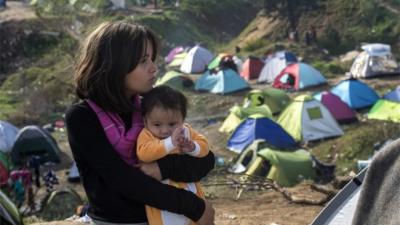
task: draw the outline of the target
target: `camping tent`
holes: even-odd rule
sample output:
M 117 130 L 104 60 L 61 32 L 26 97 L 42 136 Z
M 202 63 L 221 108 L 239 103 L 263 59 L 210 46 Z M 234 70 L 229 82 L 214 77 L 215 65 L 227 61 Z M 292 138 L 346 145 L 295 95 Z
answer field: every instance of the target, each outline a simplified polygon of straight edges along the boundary
M 368 114 L 368 119 L 375 119 L 380 120 L 391 121 L 399 123 L 400 121 L 400 103 L 382 99 L 379 99 L 370 110 Z
M 252 56 L 248 56 L 250 57 L 244 62 L 242 66 L 242 71 L 241 69 L 240 74 L 244 79 L 249 80 L 257 79 L 259 76 L 262 69 L 264 65 L 264 63 L 260 58 Z
M 289 64 L 297 62 L 297 58 L 296 57 L 293 53 L 286 51 L 279 51 L 274 54 L 271 59 L 268 60 L 263 67 L 258 78 L 258 82 L 264 82 L 271 83 L 274 81 L 275 77 L 279 75 L 281 71 L 289 65 Z
M 74 161 L 68 172 L 68 181 L 73 183 L 74 182 L 79 182 L 80 180 L 80 175 L 75 161 Z
M 382 98 L 388 100 L 398 102 L 400 102 L 400 86 L 397 86 L 395 89 L 385 94 Z
M 363 181 L 367 170 L 365 167 L 361 172 L 348 183 L 325 207 L 312 222 L 311 225 L 351 225 L 352 221 L 356 208 L 357 203 L 360 195 L 361 187 Z
M 221 126 L 219 129 L 220 132 L 225 133 L 229 133 L 233 132 L 240 123 L 245 119 L 254 116 L 258 116 L 270 118 L 272 119 L 273 117 L 271 111 L 267 105 L 253 106 L 246 107 L 242 107 L 236 105 L 232 107 L 231 107 L 229 111 L 230 111 L 229 115 L 226 117 Z
M 357 78 L 361 77 L 365 78 L 370 77 L 382 75 L 396 74 L 400 74 L 400 69 L 398 63 L 394 57 L 391 53 L 391 49 L 389 45 L 378 43 L 368 44 L 362 46 L 363 51 L 356 57 L 350 69 L 351 76 Z
M 182 46 L 178 46 L 176 47 L 171 50 L 170 51 L 164 59 L 164 61 L 168 64 L 172 62 L 177 54 L 181 53 L 185 50 L 184 49 Z
M 18 225 L 22 225 L 23 223 L 22 217 L 20 213 L 14 203 L 0 190 L 0 223 L 3 224 Z
M 5 121 L 0 121 L 0 151 L 5 152 L 10 152 L 16 140 L 16 137 L 19 131 L 19 129 L 11 124 Z
M 198 45 L 189 50 L 189 51 L 183 60 L 181 65 L 180 67 L 180 71 L 186 73 L 201 73 L 205 71 L 208 65 L 214 57 L 214 55 L 208 50 Z
M 222 58 L 226 56 L 232 57 L 232 56 L 226 53 L 219 53 L 217 57 L 216 57 L 208 64 L 207 69 L 212 70 L 212 69 L 216 69 L 220 64 Z
M 32 125 L 30 126 L 26 126 L 20 130 L 17 136 L 17 139 L 12 149 L 11 153 L 11 157 L 14 164 L 20 164 L 29 159 L 29 157 L 36 155 L 41 157 L 42 162 L 46 162 L 50 161 L 55 162 L 60 162 L 60 150 L 56 142 L 49 132 L 37 126 Z
M 249 88 L 248 83 L 233 70 L 229 69 L 224 70 L 220 70 L 215 74 L 209 72 L 211 71 L 206 71 L 195 83 L 195 90 L 200 91 L 207 91 L 212 93 L 225 94 L 245 89 Z
M 176 54 L 173 59 L 167 66 L 170 68 L 177 68 L 181 66 L 183 61 L 188 53 L 186 52 L 183 52 Z
M 268 88 L 261 90 L 256 89 L 248 92 L 245 97 L 244 104 L 243 104 L 245 107 L 250 106 L 258 106 L 262 104 L 266 104 L 270 108 L 272 113 L 275 114 L 280 112 L 290 103 L 290 99 L 286 92 L 282 90 L 273 88 Z
M 310 96 L 306 95 L 301 95 L 296 97 L 290 105 L 282 112 L 277 121 L 295 140 L 300 141 L 309 141 L 321 139 L 331 137 L 339 136 L 343 134 L 342 130 L 336 121 L 326 107 L 321 103 L 315 99 Z
M 243 151 L 247 146 L 251 144 L 254 140 L 261 139 L 265 140 L 269 144 L 277 148 L 283 148 L 283 149 L 295 147 L 297 144 L 293 138 L 279 125 L 270 119 L 269 118 L 261 117 L 252 118 L 250 117 L 243 121 L 235 130 L 229 138 L 227 142 L 227 148 L 235 152 L 239 153 Z
M 166 85 L 171 87 L 175 89 L 179 89 L 179 90 L 187 88 L 188 89 L 193 88 L 194 84 L 194 82 L 187 76 L 175 71 L 169 71 L 163 76 L 158 79 L 155 85 L 157 86 L 162 85 Z
M 340 97 L 342 101 L 349 105 L 353 109 L 361 109 L 373 105 L 379 98 L 378 94 L 371 88 L 366 84 L 356 79 L 347 79 L 343 80 L 330 89 L 332 93 Z
M 64 188 L 62 189 L 53 191 L 46 196 L 43 200 L 43 206 L 39 216 L 45 220 L 63 220 L 72 216 L 76 213 L 76 208 L 83 204 L 82 198 L 80 196 L 74 189 L 68 188 Z
M 340 123 L 345 123 L 357 121 L 356 113 L 345 103 L 337 96 L 328 91 L 324 91 L 316 95 L 314 95 L 314 98 L 320 101 L 329 111 L 336 120 Z
M 273 87 L 282 89 L 286 89 L 299 90 L 315 86 L 321 85 L 327 83 L 325 77 L 317 70 L 311 66 L 307 64 L 303 63 L 292 63 L 294 64 L 289 64 L 286 68 L 282 70 L 280 74 L 276 76 L 273 82 Z

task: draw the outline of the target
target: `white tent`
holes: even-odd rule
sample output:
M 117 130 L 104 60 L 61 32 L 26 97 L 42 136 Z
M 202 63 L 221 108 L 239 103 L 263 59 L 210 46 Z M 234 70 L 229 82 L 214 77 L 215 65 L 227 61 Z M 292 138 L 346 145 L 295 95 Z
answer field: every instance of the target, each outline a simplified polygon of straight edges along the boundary
M 265 64 L 260 73 L 260 75 L 258 78 L 258 82 L 263 82 L 272 83 L 277 76 L 279 75 L 282 70 L 286 68 L 289 64 L 297 62 L 297 59 L 293 56 L 295 55 L 287 57 L 288 53 L 287 55 L 285 51 L 282 51 L 275 53 L 272 58 L 268 59 Z
M 0 121 L 0 151 L 6 152 L 10 152 L 16 140 L 17 135 L 19 131 L 19 129 L 9 123 L 4 121 Z
M 350 72 L 351 77 L 369 77 L 381 75 L 400 74 L 400 68 L 395 58 L 391 53 L 391 49 L 389 45 L 377 43 L 364 45 L 361 47 L 364 51 L 359 54 L 355 59 L 351 67 Z
M 181 72 L 188 73 L 201 73 L 205 71 L 206 69 L 208 64 L 213 60 L 214 56 L 210 51 L 200 46 L 196 45 L 196 46 L 189 50 L 188 54 L 185 57 L 181 65 L 180 70 Z
M 360 194 L 362 182 L 363 182 L 367 169 L 368 168 L 364 168 L 361 172 L 346 185 L 327 205 L 319 214 L 310 225 L 351 225 L 352 221 Z
M 341 136 L 344 133 L 327 108 L 320 102 L 307 95 L 299 95 L 285 109 L 278 118 L 277 123 L 281 125 L 296 141 L 311 141 L 331 137 Z

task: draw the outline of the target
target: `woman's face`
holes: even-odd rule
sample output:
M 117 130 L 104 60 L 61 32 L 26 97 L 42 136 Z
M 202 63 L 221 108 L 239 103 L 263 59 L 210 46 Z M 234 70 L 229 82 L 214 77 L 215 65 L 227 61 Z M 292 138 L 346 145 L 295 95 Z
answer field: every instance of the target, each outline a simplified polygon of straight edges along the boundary
M 147 42 L 147 47 L 146 51 L 144 55 L 139 62 L 139 64 L 130 72 L 129 72 L 125 78 L 125 92 L 128 97 L 130 97 L 134 95 L 139 94 L 145 93 L 151 90 L 156 80 L 156 75 L 157 68 L 155 64 L 152 60 L 153 47 L 150 42 Z

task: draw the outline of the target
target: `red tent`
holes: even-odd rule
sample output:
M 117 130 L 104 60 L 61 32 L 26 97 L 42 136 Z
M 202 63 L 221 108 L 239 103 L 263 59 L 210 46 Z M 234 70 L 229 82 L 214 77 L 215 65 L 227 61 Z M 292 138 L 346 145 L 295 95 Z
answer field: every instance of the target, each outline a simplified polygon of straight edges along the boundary
M 241 70 L 240 74 L 244 79 L 249 80 L 257 79 L 259 76 L 262 69 L 264 65 L 264 62 L 260 59 L 259 58 L 250 56 L 244 63 L 242 67 L 242 72 Z

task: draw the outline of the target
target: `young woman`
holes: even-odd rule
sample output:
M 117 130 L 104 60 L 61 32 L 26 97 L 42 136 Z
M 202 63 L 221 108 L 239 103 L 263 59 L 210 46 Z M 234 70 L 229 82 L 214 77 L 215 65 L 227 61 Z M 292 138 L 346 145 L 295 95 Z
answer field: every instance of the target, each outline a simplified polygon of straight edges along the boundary
M 185 182 L 191 182 L 198 181 L 212 169 L 214 164 L 214 157 L 212 152 L 202 158 L 196 158 L 186 155 L 170 155 L 159 160 L 155 163 L 139 164 L 132 155 L 135 149 L 138 135 L 143 127 L 143 123 L 140 110 L 140 95 L 151 90 L 155 80 L 156 67 L 154 63 L 157 53 L 157 41 L 155 35 L 148 29 L 141 25 L 124 22 L 107 22 L 100 25 L 89 35 L 84 44 L 75 74 L 76 93 L 82 101 L 71 106 L 66 113 L 66 122 L 69 141 L 74 158 L 77 164 L 90 205 L 88 213 L 95 224 L 147 224 L 144 204 L 157 208 L 184 215 L 200 225 L 214 224 L 214 210 L 209 202 L 198 197 L 194 193 L 161 183 L 162 178 Z

